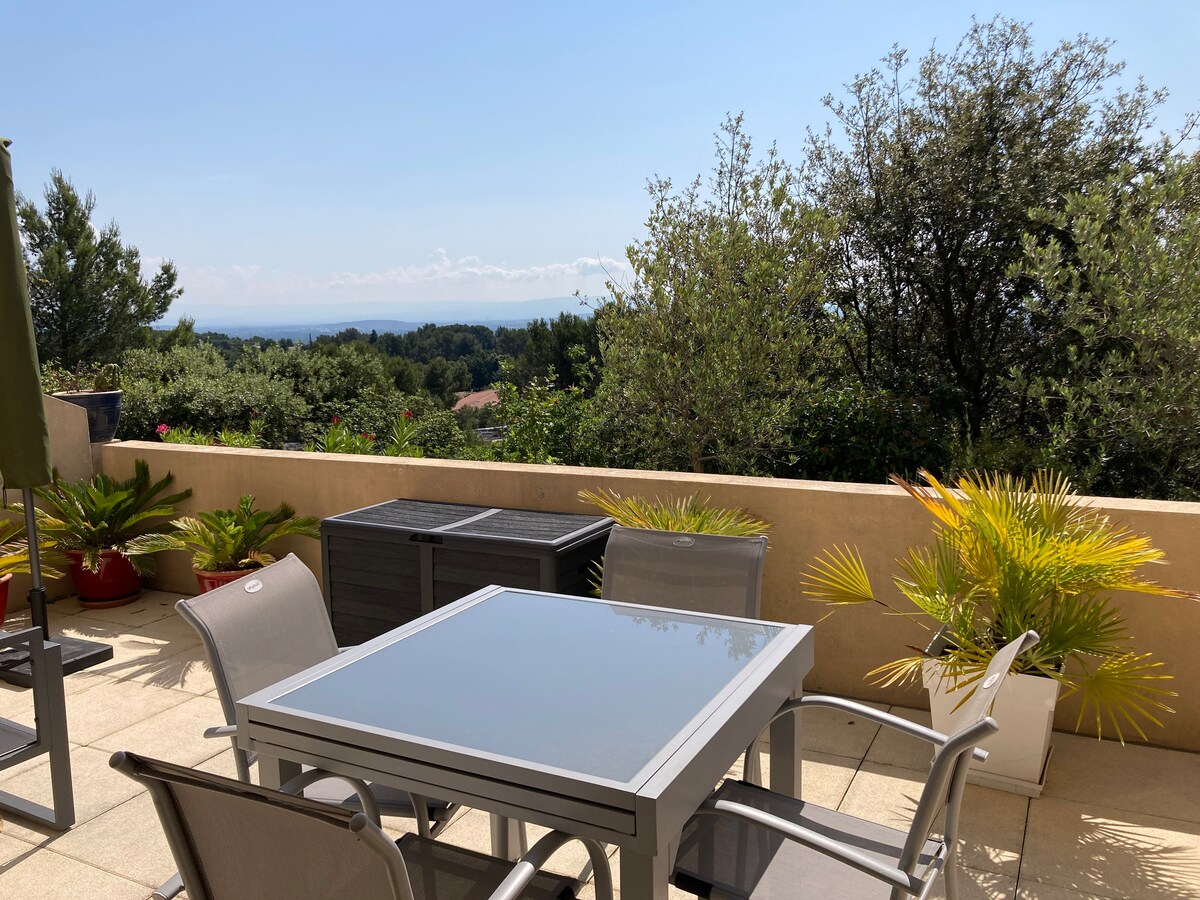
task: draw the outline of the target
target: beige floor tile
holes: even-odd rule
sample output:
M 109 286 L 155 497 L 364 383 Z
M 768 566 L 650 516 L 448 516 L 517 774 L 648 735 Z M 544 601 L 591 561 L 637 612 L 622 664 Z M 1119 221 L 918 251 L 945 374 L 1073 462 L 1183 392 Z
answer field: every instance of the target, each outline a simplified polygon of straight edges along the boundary
M 112 664 L 104 671 L 120 680 L 137 682 L 199 695 L 212 693 L 215 689 L 212 674 L 202 647 L 198 643 L 186 647 L 176 644 L 167 644 L 159 654 L 144 657 L 121 664 Z
M 64 856 L 46 848 L 0 872 L 0 897 L 20 898 L 24 900 L 78 900 L 82 898 L 104 898 L 108 900 L 145 900 L 148 893 L 146 887 Z
M 199 645 L 201 641 L 200 636 L 191 625 L 178 614 L 172 607 L 167 615 L 138 629 L 140 633 L 167 640 L 182 645 Z
M 1021 882 L 1017 892 L 1017 900 L 1105 900 L 1098 895 L 1090 893 L 1082 893 L 1047 884 L 1031 883 L 1026 880 Z
M 1017 894 L 1016 882 L 1014 878 L 987 871 L 962 866 L 958 873 L 958 900 L 1014 900 Z M 944 900 L 945 894 L 944 885 L 938 884 L 933 891 L 929 900 Z
M 195 765 L 216 756 L 229 746 L 227 739 L 223 740 L 204 738 L 203 733 L 206 728 L 224 723 L 224 718 L 219 701 L 214 698 L 195 696 L 94 742 L 91 746 L 108 751 L 126 750 L 188 766 Z
M 964 866 L 1013 878 L 1017 877 L 1028 805 L 1027 798 L 969 784 L 963 802 L 963 819 L 960 829 L 960 855 Z M 865 762 L 852 782 L 840 807 L 840 811 L 902 830 L 909 828 L 927 773 Z
M 153 888 L 158 886 L 174 874 L 176 868 L 149 793 L 142 793 L 54 840 L 49 846 L 53 851 Z
M 73 600 L 73 604 L 79 608 L 76 614 L 111 626 L 140 627 L 174 614 L 173 604 L 179 597 L 175 594 L 158 591 L 144 591 L 140 597 L 133 602 L 124 606 L 107 609 L 95 609 L 79 606 L 77 600 Z
M 209 739 L 215 747 L 221 750 L 218 754 L 193 767 L 198 771 L 210 773 L 233 779 L 237 779 L 237 774 L 233 751 L 228 740 Z
M 881 727 L 865 757 L 865 761 L 921 771 L 928 771 L 935 747 L 931 744 L 888 727 Z M 927 727 L 931 724 L 930 711 L 901 707 L 891 707 L 889 713 Z
M 126 665 L 147 657 L 151 658 L 178 652 L 183 648 L 170 646 L 168 641 L 139 633 L 139 630 L 119 625 L 112 625 L 82 616 L 77 616 L 65 621 L 62 626 L 62 633 L 69 636 L 107 643 L 113 648 L 113 659 L 109 662 L 100 664 L 89 671 L 112 676 L 112 667 Z
M 73 743 L 90 744 L 106 736 L 143 720 L 170 707 L 187 701 L 191 695 L 181 691 L 175 691 L 131 681 L 115 681 L 101 686 L 67 696 L 68 733 Z
M 813 707 L 802 712 L 803 719 L 802 730 L 804 750 L 849 757 L 863 758 L 880 727 L 876 724 L 853 714 L 838 710 Z M 877 704 L 865 704 L 885 711 L 888 706 Z
M 1146 813 L 1200 824 L 1200 755 L 1129 744 L 1125 745 L 1072 734 L 1055 733 L 1052 740 L 1055 750 L 1049 766 L 1043 796 L 1071 799 L 1093 796 L 1106 807 Z
M 1175 900 L 1200 898 L 1200 826 L 1135 812 L 1107 809 L 1096 804 L 1084 804 L 1061 799 L 1044 797 L 1031 803 L 1019 883 L 1032 890 L 1038 882 L 1104 897 Z
M 3 833 L 4 827 L 4 820 L 0 817 L 0 878 L 2 878 L 4 869 L 13 866 L 36 851 L 38 846 Z
M 109 767 L 110 753 L 90 747 L 78 747 L 71 752 L 72 775 L 77 826 L 81 825 L 117 806 L 143 791 L 140 785 Z M 49 763 L 43 762 L 36 767 L 0 782 L 0 788 L 35 802 L 48 806 L 52 798 Z M 57 837 L 59 833 L 16 817 L 6 816 L 5 834 L 35 843 L 42 843 L 47 838 Z

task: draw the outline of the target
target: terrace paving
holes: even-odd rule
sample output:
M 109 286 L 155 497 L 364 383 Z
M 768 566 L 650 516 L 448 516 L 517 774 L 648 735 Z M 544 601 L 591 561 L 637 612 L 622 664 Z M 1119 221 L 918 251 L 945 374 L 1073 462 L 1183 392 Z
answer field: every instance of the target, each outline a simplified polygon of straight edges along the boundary
M 127 749 L 233 777 L 235 769 L 227 742 L 203 739 L 202 729 L 223 719 L 198 638 L 173 610 L 174 594 L 148 590 L 135 604 L 111 610 L 83 610 L 71 598 L 52 605 L 53 629 L 114 644 L 114 660 L 67 678 L 67 701 L 78 824 L 62 835 L 9 816 L 0 829 L 0 897 L 142 900 L 175 870 L 146 791 L 107 766 L 112 751 Z M 1069 734 L 1055 734 L 1055 756 L 1043 797 L 1033 800 L 976 786 L 968 787 L 963 827 L 962 899 L 1069 900 L 1088 898 L 1200 899 L 1200 754 L 1102 742 Z M 926 747 L 844 714 L 821 709 L 805 714 L 804 795 L 809 800 L 902 828 L 915 805 L 928 758 Z M 42 758 L 0 773 L 0 788 L 49 803 L 48 763 Z M 461 813 L 443 834 L 444 840 L 487 851 L 488 816 L 472 809 Z M 0 683 L 0 716 L 28 722 L 33 718 L 30 692 Z M 579 871 L 582 853 L 568 846 L 550 867 L 566 872 Z M 894 707 L 892 711 L 928 725 L 928 712 Z M 7 629 L 26 626 L 27 614 L 10 614 Z M 384 823 L 399 835 L 410 822 L 391 819 Z

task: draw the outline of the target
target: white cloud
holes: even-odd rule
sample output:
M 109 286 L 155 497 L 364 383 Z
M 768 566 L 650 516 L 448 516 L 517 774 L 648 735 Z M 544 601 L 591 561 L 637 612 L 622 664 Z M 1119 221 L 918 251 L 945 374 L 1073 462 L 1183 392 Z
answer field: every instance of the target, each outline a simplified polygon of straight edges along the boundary
M 622 261 L 607 257 L 592 258 L 582 257 L 570 262 L 521 267 L 484 263 L 477 255 L 451 259 L 444 248 L 438 248 L 429 263 L 398 267 L 381 272 L 356 273 L 348 272 L 336 274 L 332 283 L 341 286 L 374 285 L 412 285 L 440 281 L 461 282 L 490 281 L 530 283 L 568 278 L 601 275 L 623 271 L 627 265 Z

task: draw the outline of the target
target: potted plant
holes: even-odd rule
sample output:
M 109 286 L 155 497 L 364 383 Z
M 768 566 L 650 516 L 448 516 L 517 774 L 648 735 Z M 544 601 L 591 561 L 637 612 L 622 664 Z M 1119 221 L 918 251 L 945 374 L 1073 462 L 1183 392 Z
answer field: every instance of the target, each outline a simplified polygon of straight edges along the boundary
M 87 366 L 80 365 L 73 372 L 49 364 L 43 368 L 42 377 L 43 389 L 60 399 L 82 407 L 87 412 L 90 443 L 98 443 L 113 440 L 121 415 L 123 393 L 119 386 L 119 367 L 114 363 Z
M 714 506 L 696 494 L 673 500 L 647 500 L 641 497 L 623 497 L 614 491 L 608 490 L 593 491 L 582 490 L 577 493 L 581 500 L 595 504 L 618 525 L 641 529 L 747 537 L 765 536 L 771 524 L 754 518 L 742 510 Z M 599 595 L 603 577 L 603 558 L 593 565 L 591 576 L 595 593 Z
M 182 517 L 171 522 L 169 530 L 144 536 L 134 543 L 140 552 L 155 552 L 161 550 L 182 550 L 191 552 L 193 567 L 202 593 L 276 561 L 274 557 L 263 548 L 272 541 L 290 535 L 319 538 L 319 520 L 311 516 L 297 516 L 294 509 L 284 502 L 269 510 L 254 510 L 254 495 L 244 494 L 235 509 L 220 509 L 199 513 L 193 517 Z
M 27 543 L 22 525 L 14 521 L 0 519 L 0 626 L 3 625 L 7 611 L 8 596 L 12 575 L 30 572 L 30 561 Z M 63 573 L 54 567 L 60 560 L 51 541 L 41 541 L 39 545 L 43 576 L 50 578 L 61 578 Z
M 1175 694 L 1163 686 L 1162 664 L 1130 648 L 1131 637 L 1109 594 L 1118 590 L 1173 597 L 1195 597 L 1149 581 L 1139 573 L 1145 564 L 1162 562 L 1163 555 L 1148 540 L 1111 523 L 1106 515 L 1086 505 L 1063 476 L 1041 471 L 1029 482 L 1008 475 L 972 474 L 959 478 L 953 491 L 922 470 L 928 491 L 895 476 L 891 478 L 936 517 L 933 547 L 914 548 L 898 564 L 902 572 L 893 579 L 898 591 L 915 605 L 916 612 L 877 599 L 859 554 L 851 548 L 829 549 L 810 566 L 804 583 L 808 597 L 836 605 L 870 602 L 921 623 L 933 633 L 928 647 L 867 673 L 883 685 L 915 681 L 920 676 L 929 690 L 935 731 L 953 731 L 952 717 L 972 691 L 995 651 L 1030 628 L 1038 632 L 1042 640 L 1018 659 L 993 711 L 1002 728 L 990 741 L 988 762 L 972 772 L 975 781 L 1037 797 L 1044 777 L 1055 704 L 1060 691 L 1079 694 L 1082 702 L 1075 729 L 1087 718 L 1123 739 L 1128 726 L 1144 739 L 1143 723 L 1161 724 L 1157 715 L 1171 711 L 1163 699 Z
M 173 480 L 171 472 L 157 482 L 151 483 L 148 465 L 141 459 L 135 461 L 135 475 L 122 481 L 103 473 L 72 483 L 63 481 L 55 472 L 52 484 L 34 490 L 43 507 L 35 510 L 40 535 L 53 542 L 67 557 L 75 589 L 82 605 L 97 608 L 118 606 L 131 602 L 140 592 L 140 576 L 153 573 L 153 557 L 133 544 L 133 538 L 167 528 L 165 523 L 152 523 L 176 514 L 175 504 L 191 495 L 191 489 L 161 497 Z M 22 504 L 14 504 L 14 509 L 21 510 Z

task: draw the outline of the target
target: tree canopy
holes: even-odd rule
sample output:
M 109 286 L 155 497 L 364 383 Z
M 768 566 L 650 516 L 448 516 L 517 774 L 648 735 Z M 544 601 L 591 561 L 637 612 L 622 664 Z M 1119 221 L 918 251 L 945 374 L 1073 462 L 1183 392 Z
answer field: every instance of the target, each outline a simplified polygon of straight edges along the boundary
M 1044 240 L 1054 233 L 1054 220 L 1030 215 L 1034 207 L 1060 211 L 1068 196 L 1125 168 L 1134 174 L 1152 170 L 1165 156 L 1165 144 L 1145 137 L 1162 96 L 1139 82 L 1125 90 L 1118 83 L 1124 64 L 1109 60 L 1110 43 L 1082 37 L 1037 54 L 1026 26 L 999 17 L 973 26 L 951 53 L 930 50 L 911 73 L 906 52 L 895 47 L 878 68 L 847 85 L 848 98 L 824 100 L 841 129 L 811 135 L 809 188 L 814 202 L 841 222 L 834 265 L 829 272 L 830 299 L 845 326 L 841 332 L 846 365 L 865 385 L 929 399 L 935 412 L 956 424 L 965 442 L 977 441 L 1000 420 L 1006 428 L 1019 421 L 1019 410 L 1004 407 L 1009 370 L 1044 363 L 1053 324 L 1027 315 L 1028 301 L 1038 291 L 1036 282 L 1021 266 L 1025 234 Z
M 82 197 L 62 172 L 55 170 L 44 192 L 45 210 L 39 210 L 33 202 L 22 198 L 17 207 L 23 233 L 33 318 L 40 359 L 72 369 L 82 363 L 118 361 L 125 350 L 145 343 L 145 328 L 163 317 L 173 301 L 184 292 L 177 285 L 177 272 L 172 262 L 164 261 L 149 282 L 143 279 L 140 254 L 135 246 L 123 244 L 115 221 L 97 229 L 91 222 L 96 200 L 90 191 Z

